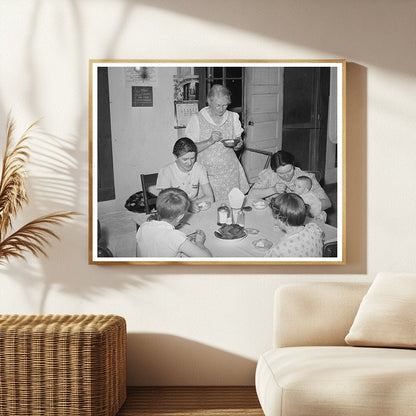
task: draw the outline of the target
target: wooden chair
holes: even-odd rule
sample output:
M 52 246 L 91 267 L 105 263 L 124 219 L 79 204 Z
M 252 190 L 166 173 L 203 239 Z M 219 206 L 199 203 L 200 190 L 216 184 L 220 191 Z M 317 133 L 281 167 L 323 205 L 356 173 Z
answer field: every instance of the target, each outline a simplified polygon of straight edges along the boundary
M 98 255 L 98 257 L 113 257 L 112 253 L 108 248 L 105 241 L 102 241 L 102 232 L 100 222 L 98 219 L 97 224 L 98 249 L 97 247 Z
M 323 252 L 323 257 L 337 257 L 337 243 L 336 241 L 334 242 L 329 242 L 325 244 L 324 243 Z
M 260 171 L 269 167 L 271 159 L 273 152 L 267 151 L 266 150 L 244 147 L 244 148 L 239 157 L 240 163 L 241 161 L 246 172 L 247 178 L 250 184 L 250 189 L 254 184 L 256 177 Z M 247 153 L 252 153 L 260 155 L 264 157 L 264 164 L 261 168 L 262 160 L 260 159 L 257 161 L 261 163 L 256 164 L 256 166 L 259 171 L 255 171 L 252 175 L 244 166 L 244 155 L 247 155 Z
M 145 209 L 146 214 L 150 214 L 151 210 L 155 208 L 157 196 L 149 192 L 149 187 L 156 185 L 158 174 L 154 173 L 152 174 L 141 174 L 140 176 L 143 194 L 143 198 Z
M 319 183 L 321 184 L 322 179 L 322 175 L 320 171 L 306 171 L 309 173 L 314 174 L 315 177 L 318 182 Z
M 266 169 L 270 164 L 271 157 L 273 154 L 273 152 L 267 151 L 260 149 L 251 148 L 245 147 L 241 155 L 240 156 L 240 160 L 241 158 L 243 153 L 246 152 L 251 152 L 264 155 L 266 156 L 264 167 L 263 169 Z

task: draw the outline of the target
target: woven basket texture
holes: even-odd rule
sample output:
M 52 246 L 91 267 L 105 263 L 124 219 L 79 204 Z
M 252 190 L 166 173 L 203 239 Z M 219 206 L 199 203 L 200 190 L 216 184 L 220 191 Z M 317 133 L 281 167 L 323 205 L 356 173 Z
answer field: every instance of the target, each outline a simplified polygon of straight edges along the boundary
M 126 399 L 126 322 L 122 317 L 114 315 L 0 315 L 0 415 L 27 416 L 56 416 L 60 415 L 77 416 L 114 416 L 118 411 Z

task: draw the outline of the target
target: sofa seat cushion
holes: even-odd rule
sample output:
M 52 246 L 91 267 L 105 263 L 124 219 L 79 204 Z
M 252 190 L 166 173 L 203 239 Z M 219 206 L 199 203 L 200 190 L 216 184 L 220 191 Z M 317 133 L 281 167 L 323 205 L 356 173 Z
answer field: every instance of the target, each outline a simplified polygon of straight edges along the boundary
M 258 362 L 256 372 L 256 388 L 260 403 L 266 416 L 335 416 L 359 415 L 386 416 L 416 415 L 416 351 L 409 349 L 373 348 L 342 346 L 309 347 L 297 347 L 279 348 L 263 353 Z

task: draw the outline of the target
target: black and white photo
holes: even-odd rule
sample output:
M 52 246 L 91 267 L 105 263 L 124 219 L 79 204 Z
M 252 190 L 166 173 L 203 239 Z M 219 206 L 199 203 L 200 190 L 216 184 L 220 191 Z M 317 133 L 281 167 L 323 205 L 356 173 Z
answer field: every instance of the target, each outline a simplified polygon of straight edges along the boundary
M 345 264 L 345 60 L 238 61 L 150 61 L 144 60 L 90 61 L 90 263 L 189 264 Z

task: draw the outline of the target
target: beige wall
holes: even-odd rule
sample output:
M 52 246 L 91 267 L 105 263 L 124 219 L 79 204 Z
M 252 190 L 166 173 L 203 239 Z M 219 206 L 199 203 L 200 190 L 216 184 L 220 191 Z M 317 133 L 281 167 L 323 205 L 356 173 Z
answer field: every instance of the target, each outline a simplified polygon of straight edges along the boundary
M 111 117 L 112 146 L 116 196 L 115 200 L 108 201 L 98 204 L 100 213 L 105 213 L 124 210 L 124 203 L 129 196 L 141 188 L 139 174 L 157 172 L 159 167 L 163 166 L 173 161 L 172 149 L 177 137 L 177 132 L 174 128 L 173 91 L 173 75 L 177 73 L 177 67 L 164 68 L 163 75 L 156 67 L 157 85 L 153 89 L 153 107 L 131 107 L 131 89 L 125 86 L 124 68 L 120 67 L 109 67 L 109 93 Z
M 414 52 L 416 1 L 356 0 L 351 1 L 317 0 L 243 2 L 235 0 L 192 1 L 132 0 L 41 1 L 3 0 L 0 4 L 0 124 L 3 132 L 8 111 L 12 110 L 20 131 L 35 119 L 42 117 L 41 126 L 45 132 L 33 144 L 30 184 L 31 204 L 24 213 L 23 220 L 57 209 L 74 209 L 84 214 L 73 223 L 59 230 L 62 239 L 48 250 L 49 259 L 28 257 L 28 263 L 15 261 L 1 269 L 0 303 L 2 313 L 115 313 L 126 317 L 128 325 L 128 384 L 252 384 L 255 364 L 259 354 L 271 346 L 272 293 L 281 284 L 303 281 L 371 281 L 378 271 L 415 271 L 416 200 L 415 137 L 416 56 Z M 290 59 L 347 58 L 347 69 L 347 146 L 347 228 L 348 262 L 347 266 L 269 266 L 265 267 L 231 266 L 91 266 L 87 264 L 88 236 L 88 62 L 89 58 L 116 59 L 137 58 Z

